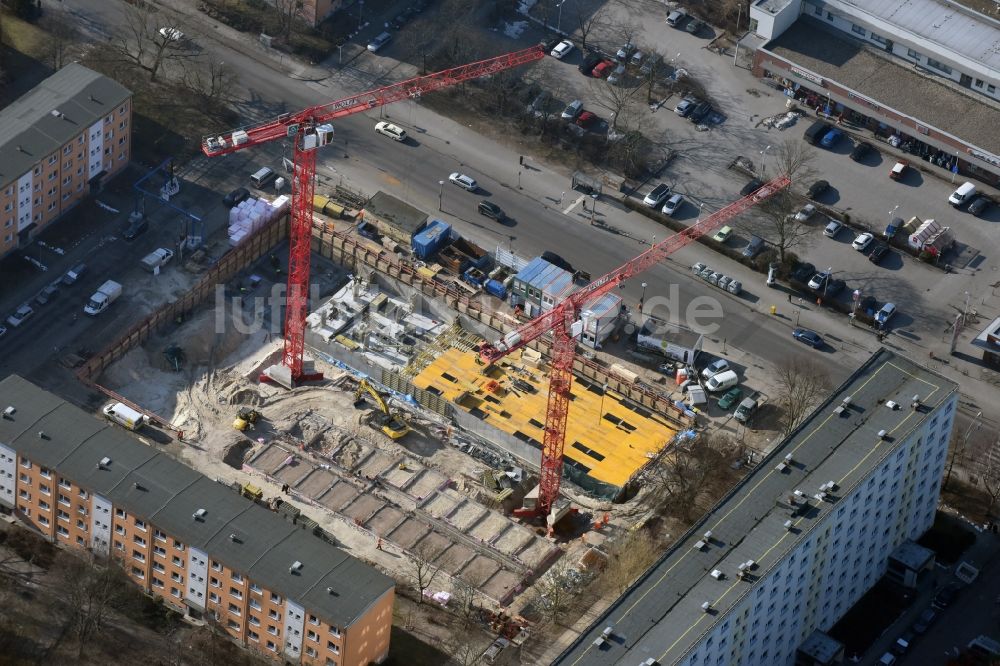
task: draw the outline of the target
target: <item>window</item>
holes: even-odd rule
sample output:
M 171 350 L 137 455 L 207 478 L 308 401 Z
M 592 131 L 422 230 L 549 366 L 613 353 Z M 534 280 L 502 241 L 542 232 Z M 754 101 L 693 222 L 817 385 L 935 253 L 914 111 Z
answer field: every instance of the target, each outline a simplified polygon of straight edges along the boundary
M 210 582 L 212 586 L 217 588 L 221 587 L 220 581 L 216 578 L 214 577 L 210 577 Z
M 907 49 L 907 56 L 916 60 L 918 60 L 922 57 L 920 53 L 912 49 Z
M 271 595 L 271 601 L 276 604 L 281 604 L 282 600 L 280 596 L 272 592 Z
M 984 81 L 980 79 L 975 79 L 975 87 L 979 88 L 983 88 L 984 84 Z
M 72 486 L 70 482 L 65 479 L 60 477 L 58 481 L 58 486 L 64 489 L 71 490 Z M 50 190 L 50 195 L 53 190 Z
M 996 86 L 991 84 L 987 86 L 987 90 L 989 94 L 995 94 L 996 90 Z
M 58 526 L 57 527 L 57 533 L 62 536 L 67 537 L 69 536 L 69 533 L 67 529 L 60 525 Z
M 124 544 L 121 542 L 116 540 L 115 539 L 114 544 L 115 549 L 120 551 L 124 551 Z
M 869 35 L 871 40 L 883 45 L 887 45 L 887 40 L 882 36 L 873 32 Z
M 310 640 L 314 641 L 318 641 L 318 635 L 315 631 L 310 630 L 308 631 L 307 632 L 307 636 Z
M 272 625 L 268 625 L 267 632 L 273 635 L 277 635 L 278 633 L 276 626 Z
M 329 633 L 333 636 L 335 637 L 339 637 L 340 636 L 340 632 L 338 627 L 331 626 L 329 629 Z
M 280 620 L 280 614 L 274 610 L 272 609 L 270 610 L 269 611 L 269 616 L 271 619 Z
M 254 626 L 260 626 L 260 619 L 253 615 L 250 615 L 248 619 L 249 623 Z
M 210 592 L 209 597 L 210 601 L 214 603 L 217 603 L 220 599 L 218 595 L 214 592 Z
M 164 588 L 164 583 L 161 579 L 154 577 L 153 576 L 152 581 L 153 586 L 160 588 Z
M 813 13 L 818 16 L 822 16 L 823 12 L 823 10 L 822 6 L 818 5 L 815 5 L 813 9 Z
M 222 567 L 220 563 L 212 560 L 211 565 L 212 570 L 217 571 L 221 571 Z
M 339 646 L 337 646 L 334 642 L 330 641 L 328 641 L 328 645 L 327 646 L 329 650 L 335 654 L 339 654 Z
M 183 583 L 183 577 L 179 574 L 176 572 L 172 572 L 171 577 L 175 582 Z
M 184 545 L 184 544 L 180 542 L 175 540 L 174 543 L 174 548 L 179 551 L 184 551 L 185 546 Z
M 42 500 L 39 500 L 38 503 L 39 508 L 45 511 L 47 511 L 50 509 L 50 505 L 46 502 Z
M 136 518 L 134 521 L 135 526 L 139 529 L 143 531 L 146 531 L 146 525 L 145 521 L 140 520 Z
M 155 546 L 154 544 L 153 550 L 154 554 L 163 557 L 167 556 L 166 555 L 166 550 L 159 546 Z
M 116 509 L 116 517 L 121 518 L 126 518 L 127 514 L 121 509 Z
M 261 610 L 261 606 L 259 602 L 255 599 L 250 597 L 249 602 L 250 607 L 257 610 Z
M 230 593 L 234 598 L 238 599 L 242 599 L 243 597 L 242 593 L 238 588 L 232 587 L 230 589 Z
M 27 469 L 31 469 L 32 467 L 30 460 L 24 457 L 21 457 L 21 461 L 20 463 L 23 468 Z
M 272 651 L 276 651 L 276 647 L 274 642 L 269 640 L 266 644 L 268 649 Z
M 236 604 L 230 603 L 229 606 L 229 612 L 234 615 L 239 616 L 241 615 L 241 611 L 240 609 Z
M 315 657 L 317 656 L 317 652 L 314 648 L 310 647 L 307 647 L 305 651 L 307 656 L 311 657 Z
M 234 620 L 230 619 L 227 623 L 228 628 L 238 633 L 240 630 L 240 625 Z
M 258 594 L 262 593 L 262 588 L 258 585 L 254 583 L 250 583 L 250 588 L 251 592 L 258 593 Z
M 249 630 L 248 635 L 250 639 L 256 642 L 259 641 L 259 634 L 253 630 Z
M 928 57 L 926 62 L 929 67 L 932 67 L 942 72 L 948 74 L 953 73 L 950 67 L 932 58 Z M 932 426 L 933 428 L 933 421 Z
M 135 550 L 133 552 L 133 558 L 138 561 L 141 562 L 145 562 L 145 556 L 141 551 Z
M 133 539 L 135 543 L 144 547 L 146 546 L 146 540 L 140 536 L 138 535 L 134 535 Z
M 177 566 L 183 566 L 183 563 L 180 557 L 176 556 L 172 556 L 172 563 Z
M 243 576 L 240 574 L 233 572 L 230 575 L 232 581 L 238 583 L 242 583 L 243 581 Z
M 145 575 L 143 571 L 140 568 L 132 566 L 132 574 L 136 577 L 140 579 L 144 579 Z
M 166 541 L 166 537 L 165 533 L 158 529 L 154 529 L 154 538 L 157 540 L 162 541 Z
M 41 493 L 47 496 L 51 496 L 51 491 L 49 486 L 44 484 L 40 484 L 39 489 Z
M 862 36 L 866 36 L 866 31 L 864 27 L 854 24 L 853 23 L 851 28 L 854 33 Z
M 158 562 L 153 562 L 152 565 L 152 569 L 159 572 L 165 572 L 165 566 Z
M 57 511 L 57 518 L 66 522 L 69 522 L 70 517 L 68 513 L 60 509 L 58 510 Z

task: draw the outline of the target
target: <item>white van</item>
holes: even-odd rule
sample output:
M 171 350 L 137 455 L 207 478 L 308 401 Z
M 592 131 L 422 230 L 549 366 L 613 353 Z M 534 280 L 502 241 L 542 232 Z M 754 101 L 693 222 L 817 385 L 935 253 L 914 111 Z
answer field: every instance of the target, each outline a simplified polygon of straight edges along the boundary
M 951 205 L 958 207 L 967 203 L 975 196 L 977 191 L 975 186 L 970 182 L 965 182 L 950 195 L 948 200 Z
M 251 176 L 250 180 L 256 188 L 261 189 L 270 183 L 276 177 L 276 173 L 269 167 L 263 167 Z
M 108 419 L 119 424 L 128 429 L 134 431 L 139 429 L 145 423 L 145 416 L 141 413 L 117 401 L 106 406 L 101 410 Z
M 705 384 L 706 390 L 713 393 L 725 390 L 735 386 L 740 382 L 737 373 L 732 370 L 728 370 L 712 376 Z

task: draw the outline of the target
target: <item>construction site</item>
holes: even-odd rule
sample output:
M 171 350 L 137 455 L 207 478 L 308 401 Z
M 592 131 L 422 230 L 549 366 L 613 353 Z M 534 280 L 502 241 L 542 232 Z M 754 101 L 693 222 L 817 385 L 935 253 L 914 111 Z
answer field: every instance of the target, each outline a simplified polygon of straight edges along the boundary
M 694 440 L 705 423 L 672 381 L 654 384 L 646 380 L 649 369 L 614 351 L 636 325 L 613 288 L 789 184 L 782 176 L 598 279 L 541 258 L 518 257 L 509 251 L 488 252 L 386 191 L 369 197 L 341 189 L 315 194 L 316 152 L 333 132 L 318 121 L 370 107 L 363 97 L 204 140 L 209 158 L 296 133 L 295 160 L 287 165 L 293 196 L 232 208 L 229 240 L 209 238 L 203 252 L 217 257 L 189 291 L 151 314 L 78 369 L 80 379 L 145 416 L 128 425 L 206 475 L 233 486 L 245 496 L 323 531 L 338 545 L 444 606 L 461 589 L 472 589 L 480 606 L 499 611 L 496 630 L 512 639 L 525 636 L 530 623 L 520 613 L 538 601 L 535 584 L 554 575 L 556 562 L 571 563 L 572 571 L 600 570 L 608 555 L 602 546 L 653 518 L 643 481 L 649 467 L 674 454 L 674 443 Z M 569 590 L 586 579 L 559 566 L 557 583 Z M 378 98 L 378 104 L 407 96 L 405 88 Z M 687 352 L 675 367 L 690 372 Z M 576 355 L 577 340 L 593 350 Z M 537 52 L 513 54 L 523 59 L 539 57 Z

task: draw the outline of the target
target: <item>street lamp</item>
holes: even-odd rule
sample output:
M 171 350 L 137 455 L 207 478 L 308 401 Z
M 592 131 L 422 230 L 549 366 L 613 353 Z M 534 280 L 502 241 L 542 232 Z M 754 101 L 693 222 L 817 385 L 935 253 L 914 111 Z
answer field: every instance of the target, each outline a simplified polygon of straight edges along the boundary
M 598 416 L 598 425 L 600 425 L 604 412 L 604 397 L 607 391 L 609 383 L 605 382 L 602 387 L 601 400 L 600 410 Z
M 442 202 L 444 181 L 440 179 L 439 184 L 439 211 L 443 211 Z
M 771 147 L 769 144 L 764 150 L 760 151 L 761 159 L 759 171 L 759 177 L 763 179 L 764 173 L 764 162 L 765 156 L 767 152 Z
M 561 18 L 562 6 L 565 4 L 566 0 L 562 0 L 557 6 L 559 11 L 558 10 L 557 27 L 557 32 L 561 34 Z
M 827 292 L 828 287 L 832 279 L 832 273 L 833 271 L 832 266 L 827 268 L 827 278 L 824 284 L 823 295 L 824 299 L 826 298 Z
M 646 282 L 642 282 L 641 285 L 642 290 L 642 294 L 640 299 L 639 308 L 640 314 L 643 314 L 644 301 L 645 297 L 645 292 L 648 285 Z
M 363 18 L 364 0 L 359 0 L 359 20 L 358 29 L 360 30 L 363 24 Z

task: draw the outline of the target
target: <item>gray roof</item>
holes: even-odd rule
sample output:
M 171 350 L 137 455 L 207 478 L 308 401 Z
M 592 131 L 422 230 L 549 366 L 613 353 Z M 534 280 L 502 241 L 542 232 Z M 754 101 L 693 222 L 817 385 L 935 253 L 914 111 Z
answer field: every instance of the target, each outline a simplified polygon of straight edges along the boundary
M 428 215 L 400 199 L 380 190 L 367 202 L 364 208 L 365 212 L 371 214 L 384 223 L 389 224 L 407 233 L 412 236 L 421 230 L 427 223 Z
M 766 45 L 763 49 L 788 60 L 803 68 L 855 91 L 877 102 L 991 153 L 1000 156 L 1000 132 L 994 131 L 1000 124 L 1000 106 L 981 95 L 974 96 L 960 92 L 937 77 L 921 75 L 910 66 L 902 66 L 901 62 L 855 40 L 836 34 L 805 14 L 780 36 Z
M 798 649 L 798 652 L 809 656 L 816 660 L 819 664 L 831 664 L 837 656 L 844 648 L 843 644 L 819 630 L 814 630 L 807 638 Z
M 874 22 L 883 21 L 907 33 L 918 43 L 932 42 L 942 51 L 996 73 L 1000 72 L 1000 23 L 990 17 L 945 0 L 862 0 L 841 0 L 860 15 Z
M 822 403 L 789 438 L 785 440 L 671 548 L 554 662 L 558 664 L 606 666 L 611 664 L 636 665 L 653 656 L 662 665 L 678 663 L 712 629 L 788 555 L 838 503 L 811 501 L 811 508 L 797 519 L 800 531 L 791 538 L 783 525 L 790 515 L 782 500 L 799 488 L 810 498 L 826 481 L 837 480 L 836 498 L 850 494 L 926 417 L 908 408 L 893 411 L 881 404 L 889 398 L 906 405 L 917 394 L 928 408 L 936 408 L 958 390 L 956 384 L 886 349 L 876 353 Z M 738 565 L 753 559 L 758 568 L 739 594 L 722 594 L 732 585 Z M 613 624 L 616 638 L 600 649 L 592 644 L 606 626 Z M 848 395 L 853 399 L 847 417 L 834 416 L 833 409 Z M 711 544 L 704 552 L 693 548 L 707 530 L 714 532 Z M 793 464 L 784 472 L 777 471 L 777 463 L 794 451 Z M 884 429 L 897 432 L 892 440 L 878 440 L 877 433 Z M 707 574 L 717 568 L 727 574 L 727 580 L 717 581 Z M 700 605 L 712 599 L 714 614 L 705 614 Z
M 890 559 L 895 560 L 912 570 L 920 570 L 936 557 L 934 551 L 908 540 L 896 547 L 890 555 Z
M 42 464 L 91 492 L 110 498 L 118 508 L 149 522 L 184 543 L 205 550 L 213 558 L 271 591 L 299 603 L 334 626 L 349 627 L 361 613 L 394 587 L 393 580 L 335 546 L 157 450 L 144 444 L 122 429 L 99 420 L 14 374 L 0 381 L 0 412 L 8 406 L 17 408 L 13 416 L 0 419 L 0 441 L 36 462 Z M 294 576 L 287 570 L 297 560 L 304 565 Z M 205 514 L 196 520 L 194 513 L 205 508 Z M 98 465 L 104 457 L 111 462 Z
M 38 162 L 84 131 L 96 121 L 118 107 L 131 96 L 131 92 L 114 80 L 77 63 L 72 63 L 59 70 L 0 112 L 0 186 L 5 186 L 27 172 Z

